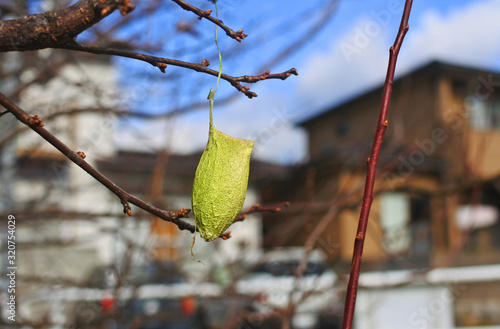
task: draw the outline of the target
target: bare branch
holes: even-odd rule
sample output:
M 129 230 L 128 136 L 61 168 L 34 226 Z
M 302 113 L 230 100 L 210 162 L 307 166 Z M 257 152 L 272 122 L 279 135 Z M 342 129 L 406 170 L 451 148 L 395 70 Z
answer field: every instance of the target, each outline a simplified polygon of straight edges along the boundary
M 82 0 L 67 8 L 61 10 L 30 15 L 25 16 L 17 19 L 7 20 L 0 22 L 0 52 L 13 51 L 23 51 L 57 47 L 57 45 L 73 42 L 78 35 L 118 9 L 124 15 L 132 11 L 136 7 L 128 2 L 129 0 Z
M 66 157 L 85 171 L 108 189 L 119 198 L 123 206 L 123 212 L 128 215 L 132 216 L 131 208 L 129 203 L 133 204 L 149 213 L 154 215 L 163 220 L 174 223 L 181 230 L 187 230 L 194 234 L 195 226 L 180 219 L 189 217 L 190 209 L 182 208 L 176 212 L 163 210 L 152 205 L 130 194 L 118 186 L 83 159 L 87 156 L 82 152 L 75 152 L 44 128 L 41 118 L 36 115 L 31 116 L 8 99 L 4 94 L 0 93 L 0 104 L 5 107 L 7 111 L 1 113 L 11 113 L 20 121 L 29 127 L 57 149 Z M 282 208 L 288 206 L 289 202 L 283 202 L 274 206 L 268 207 L 263 207 L 258 204 L 250 208 L 238 216 L 234 221 L 242 221 L 248 214 L 256 212 L 269 212 L 273 213 L 281 211 Z M 221 234 L 221 238 L 226 239 L 230 238 L 231 231 Z
M 209 68 L 201 63 L 199 64 L 181 61 L 173 59 L 159 57 L 143 54 L 128 50 L 85 45 L 74 42 L 67 44 L 59 45 L 58 48 L 80 51 L 97 54 L 104 54 L 130 58 L 146 62 L 155 67 L 158 67 L 164 74 L 167 65 L 172 65 L 189 69 L 214 76 L 218 76 L 218 71 Z M 291 75 L 298 75 L 297 71 L 294 67 L 290 70 L 276 74 L 271 74 L 269 70 L 262 74 L 254 76 L 247 76 L 235 77 L 222 73 L 221 78 L 229 82 L 238 90 L 243 93 L 249 98 L 257 97 L 257 94 L 251 91 L 249 87 L 243 86 L 240 83 L 255 83 L 259 81 L 270 79 L 279 79 L 284 80 Z
M 179 5 L 183 9 L 195 13 L 200 19 L 204 18 L 212 22 L 222 28 L 226 33 L 230 37 L 234 39 L 239 42 L 248 35 L 242 32 L 244 31 L 241 29 L 235 32 L 224 24 L 223 21 L 218 19 L 211 16 L 212 10 L 208 10 L 204 11 L 182 0 L 171 0 Z
M 283 208 L 288 207 L 290 204 L 286 201 L 287 202 L 282 202 L 277 204 L 273 206 L 262 206 L 259 204 L 257 204 L 253 206 L 244 212 L 243 212 L 235 218 L 234 222 L 241 221 L 243 221 L 247 216 L 249 214 L 257 212 L 265 212 L 274 213 L 281 212 Z
M 263 64 L 257 71 L 261 71 L 267 68 L 271 68 L 297 52 L 302 48 L 308 43 L 312 42 L 317 35 L 327 26 L 327 24 L 336 12 L 340 2 L 336 1 L 332 1 L 326 7 L 321 10 L 322 13 L 318 20 L 307 30 L 303 31 L 303 35 L 296 39 L 291 42 L 272 58 Z
M 412 0 L 406 0 L 401 22 L 394 44 L 390 49 L 389 60 L 383 94 L 382 104 L 371 154 L 367 161 L 368 167 L 362 204 L 358 227 L 355 239 L 351 269 L 344 308 L 343 329 L 348 329 L 352 328 L 358 283 L 364 243 L 366 234 L 369 215 L 373 198 L 374 185 L 378 160 L 384 135 L 388 124 L 387 117 L 397 59 L 404 37 L 408 30 L 408 22 L 412 4 Z
M 167 211 L 158 208 L 126 192 L 106 177 L 84 160 L 82 156 L 74 151 L 44 128 L 42 121 L 37 115 L 31 116 L 9 100 L 4 94 L 0 93 L 0 103 L 21 122 L 28 126 L 56 148 L 70 160 L 79 166 L 85 171 L 106 187 L 119 198 L 124 208 L 124 213 L 131 215 L 130 203 L 164 220 L 176 224 L 182 230 L 188 230 L 194 233 L 194 226 L 180 219 L 188 217 L 190 210 L 182 209 L 177 212 Z
M 234 219 L 233 223 L 234 225 L 234 222 L 242 221 L 246 218 L 248 214 L 256 212 L 267 212 L 274 213 L 279 212 L 281 211 L 283 207 L 287 207 L 289 206 L 289 202 L 282 202 L 273 206 L 264 207 L 259 204 L 257 204 L 253 206 L 246 211 L 241 213 Z M 225 240 L 229 239 L 231 236 L 231 231 L 226 231 L 220 235 L 221 238 Z

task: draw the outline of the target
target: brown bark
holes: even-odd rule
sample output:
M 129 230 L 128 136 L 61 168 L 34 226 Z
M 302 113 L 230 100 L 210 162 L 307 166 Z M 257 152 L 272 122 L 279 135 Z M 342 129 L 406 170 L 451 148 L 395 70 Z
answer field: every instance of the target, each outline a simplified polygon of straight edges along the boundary
M 97 23 L 117 9 L 119 9 L 122 14 L 126 14 L 134 9 L 133 5 L 129 4 L 128 0 L 82 0 L 67 8 L 56 11 L 30 15 L 15 19 L 2 21 L 0 23 L 0 52 L 34 50 L 48 48 L 55 48 L 61 45 L 72 43 L 80 33 Z

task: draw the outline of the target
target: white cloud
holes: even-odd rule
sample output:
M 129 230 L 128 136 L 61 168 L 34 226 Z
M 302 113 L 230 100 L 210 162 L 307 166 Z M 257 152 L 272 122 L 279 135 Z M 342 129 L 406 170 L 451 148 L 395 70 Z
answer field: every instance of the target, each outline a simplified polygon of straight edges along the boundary
M 326 52 L 314 56 L 300 71 L 304 73 L 300 76 L 299 93 L 300 97 L 308 97 L 318 107 L 329 105 L 333 102 L 344 100 L 379 83 L 384 76 L 388 53 L 385 31 L 380 25 L 377 33 L 365 33 L 375 20 L 372 18 L 364 17 L 355 24 L 353 29 L 334 42 Z
M 397 74 L 401 74 L 417 66 L 436 59 L 464 65 L 479 66 L 492 69 L 499 69 L 500 49 L 500 0 L 489 0 L 471 3 L 467 6 L 457 8 L 443 15 L 431 9 L 423 13 L 417 20 L 416 27 L 410 26 L 398 58 Z M 392 18 L 397 16 L 391 16 L 391 24 L 382 24 L 373 14 L 360 18 L 349 32 L 341 36 L 327 51 L 312 57 L 301 71 L 303 72 L 299 85 L 299 95 L 310 98 L 320 110 L 325 106 L 347 99 L 376 85 L 381 85 L 385 76 L 388 58 L 388 49 L 396 34 Z M 378 30 L 375 25 L 379 22 Z
M 417 62 L 421 63 L 427 60 L 436 59 L 460 64 L 490 68 L 496 68 L 500 55 L 500 13 L 500 0 L 489 0 L 471 3 L 467 6 L 455 9 L 445 15 L 440 14 L 433 10 L 429 10 L 423 14 L 418 23 L 418 30 L 412 30 L 411 26 L 406 38 L 401 55 L 401 63 Z
M 382 83 L 387 69 L 388 49 L 394 40 L 400 16 L 388 7 L 358 19 L 351 29 L 329 45 L 325 45 L 316 55 L 310 56 L 305 64 L 297 66 L 300 74 L 296 82 L 297 90 L 282 94 L 273 89 L 272 80 L 254 87 L 260 96 L 252 100 L 243 99 L 232 104 L 223 110 L 217 107 L 214 119 L 217 128 L 232 136 L 257 140 L 253 157 L 279 163 L 293 163 L 305 157 L 307 146 L 306 135 L 301 129 L 294 128 L 293 124 L 300 116 L 311 115 L 297 112 L 300 103 L 307 102 L 306 110 L 322 110 L 326 106 L 352 97 Z M 472 3 L 441 14 L 431 9 L 416 17 L 411 17 L 415 22 L 406 36 L 398 61 L 397 75 L 433 59 L 438 59 L 455 63 L 498 69 L 500 64 L 500 0 L 489 0 Z M 190 153 L 204 149 L 208 132 L 208 106 L 206 110 L 176 118 L 172 124 L 150 123 L 142 136 L 138 137 L 129 132 L 120 136 L 120 144 L 127 148 L 144 149 L 144 145 L 152 145 L 157 148 L 168 143 L 174 153 Z M 380 16 L 382 11 L 389 14 Z
M 301 161 L 306 153 L 307 148 L 305 135 L 303 130 L 292 126 L 297 115 L 285 103 L 285 98 L 269 89 L 260 88 L 259 97 L 251 100 L 243 99 L 224 107 L 215 104 L 214 113 L 214 124 L 217 129 L 229 135 L 240 138 L 255 140 L 253 158 L 278 163 L 295 163 Z M 178 154 L 187 154 L 203 150 L 208 139 L 209 109 L 207 101 L 206 110 L 194 112 L 168 120 L 152 120 L 139 123 L 135 121 L 125 129 L 120 129 L 116 140 L 119 148 L 124 149 L 142 151 L 153 151 L 167 147 L 169 151 Z

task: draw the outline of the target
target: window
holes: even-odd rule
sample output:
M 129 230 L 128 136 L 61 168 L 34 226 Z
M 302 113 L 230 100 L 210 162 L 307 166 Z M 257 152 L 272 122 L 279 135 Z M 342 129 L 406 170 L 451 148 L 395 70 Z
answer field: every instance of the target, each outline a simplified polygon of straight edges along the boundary
M 431 219 L 430 204 L 430 200 L 428 196 L 423 194 L 418 194 L 412 195 L 406 192 L 395 192 L 385 193 L 380 196 L 380 220 L 381 226 L 384 232 L 384 247 L 389 253 L 396 254 L 408 253 L 414 258 L 420 258 L 424 261 L 430 254 L 431 250 L 430 225 Z
M 402 192 L 395 192 L 393 193 L 384 193 L 380 198 L 380 223 L 383 230 L 385 238 L 384 242 L 384 246 L 387 251 L 394 254 L 406 252 L 409 250 L 411 239 L 408 228 L 409 228 L 410 216 L 410 201 L 408 195 Z
M 466 101 L 466 108 L 469 115 L 471 127 L 477 130 L 500 129 L 500 97 L 496 96 L 494 96 L 484 99 L 477 97 L 468 97 Z
M 497 238 L 500 236 L 500 186 L 497 181 L 496 183 L 489 183 L 481 187 L 477 190 L 466 191 L 462 197 L 461 203 L 457 208 L 455 214 L 455 222 L 459 228 L 468 234 L 467 244 L 463 247 L 467 252 L 479 255 L 478 260 L 484 257 L 483 262 L 489 262 L 487 254 L 498 255 L 498 250 L 500 250 L 500 239 Z M 474 194 L 480 192 L 481 198 L 474 197 Z

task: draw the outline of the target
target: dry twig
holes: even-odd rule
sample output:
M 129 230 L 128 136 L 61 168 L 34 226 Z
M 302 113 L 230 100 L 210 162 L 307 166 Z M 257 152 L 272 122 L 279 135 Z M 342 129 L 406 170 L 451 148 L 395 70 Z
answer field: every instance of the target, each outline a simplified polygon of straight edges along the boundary
M 77 36 L 97 23 L 117 9 L 125 16 L 136 8 L 127 0 L 82 0 L 71 6 L 61 10 L 25 16 L 17 19 L 0 21 L 0 52 L 34 50 L 48 48 L 57 48 L 74 50 L 97 54 L 105 54 L 130 58 L 147 62 L 158 68 L 164 73 L 167 65 L 173 65 L 212 75 L 217 77 L 219 72 L 208 68 L 204 65 L 186 62 L 172 59 L 146 55 L 129 50 L 83 45 L 75 42 Z M 297 69 L 293 68 L 287 71 L 277 74 L 271 74 L 269 70 L 257 76 L 248 76 L 234 77 L 222 73 L 221 78 L 229 82 L 238 90 L 250 98 L 258 96 L 247 87 L 240 83 L 254 83 L 258 81 L 269 79 L 285 79 L 292 75 L 297 75 Z M 239 41 L 247 36 L 242 30 L 235 32 L 226 26 L 222 21 L 210 16 L 211 10 L 203 11 L 181 0 L 173 0 L 181 7 L 209 20 L 221 27 L 231 37 Z
M 123 205 L 125 214 L 131 215 L 131 209 L 129 203 L 133 204 L 142 209 L 164 220 L 174 223 L 182 230 L 186 229 L 194 232 L 194 226 L 180 219 L 185 218 L 189 215 L 189 210 L 183 209 L 177 212 L 165 211 L 155 207 L 132 195 L 123 190 L 93 167 L 78 154 L 44 128 L 42 121 L 37 115 L 31 116 L 12 102 L 4 95 L 0 92 L 0 104 L 6 108 L 11 113 L 21 122 L 28 126 L 48 142 L 56 148 L 70 160 L 79 166 L 117 196 Z
M 146 62 L 154 66 L 159 68 L 161 72 L 165 73 L 166 65 L 172 65 L 190 69 L 199 72 L 208 74 L 217 77 L 219 72 L 209 68 L 203 64 L 191 63 L 178 60 L 147 55 L 128 50 L 94 46 L 79 44 L 73 41 L 72 43 L 59 45 L 59 48 L 80 51 L 97 54 L 104 54 L 130 58 Z M 271 74 L 269 70 L 257 76 L 246 76 L 235 77 L 222 73 L 220 78 L 229 82 L 239 91 L 243 93 L 249 98 L 257 97 L 257 94 L 251 91 L 249 87 L 243 86 L 240 83 L 255 83 L 262 80 L 273 79 L 279 79 L 284 80 L 291 75 L 298 75 L 297 70 L 294 68 L 277 74 Z
M 239 42 L 247 36 L 241 29 L 235 32 L 227 26 L 220 20 L 211 16 L 212 10 L 208 10 L 204 11 L 182 0 L 171 0 L 179 5 L 183 9 L 195 13 L 200 19 L 204 18 L 212 22 L 222 28 L 226 33 L 230 37 L 234 39 Z
M 289 202 L 282 202 L 272 206 L 262 206 L 259 204 L 257 204 L 253 206 L 244 212 L 243 212 L 235 218 L 234 222 L 241 221 L 243 221 L 247 216 L 249 214 L 256 212 L 263 212 L 276 213 L 282 211 L 283 208 L 289 206 Z
M 176 212 L 172 211 L 166 211 L 156 207 L 132 195 L 121 188 L 84 160 L 85 156 L 80 152 L 75 152 L 60 140 L 44 128 L 41 118 L 36 115 L 31 116 L 8 99 L 4 94 L 0 93 L 0 103 L 7 111 L 2 113 L 12 113 L 18 120 L 26 125 L 38 134 L 57 149 L 70 160 L 81 168 L 103 185 L 119 198 L 123 206 L 123 212 L 131 217 L 132 214 L 130 204 L 133 204 L 149 213 L 154 215 L 161 219 L 177 225 L 180 230 L 187 230 L 193 233 L 195 232 L 195 226 L 182 220 L 182 218 L 187 218 L 191 210 L 183 208 Z M 280 211 L 282 207 L 287 206 L 289 202 L 284 202 L 277 205 L 269 207 L 263 207 L 259 205 L 255 205 L 248 210 L 237 217 L 234 221 L 240 221 L 244 219 L 247 214 L 255 212 L 276 212 Z M 230 237 L 230 232 L 222 233 L 220 238 L 227 239 Z

